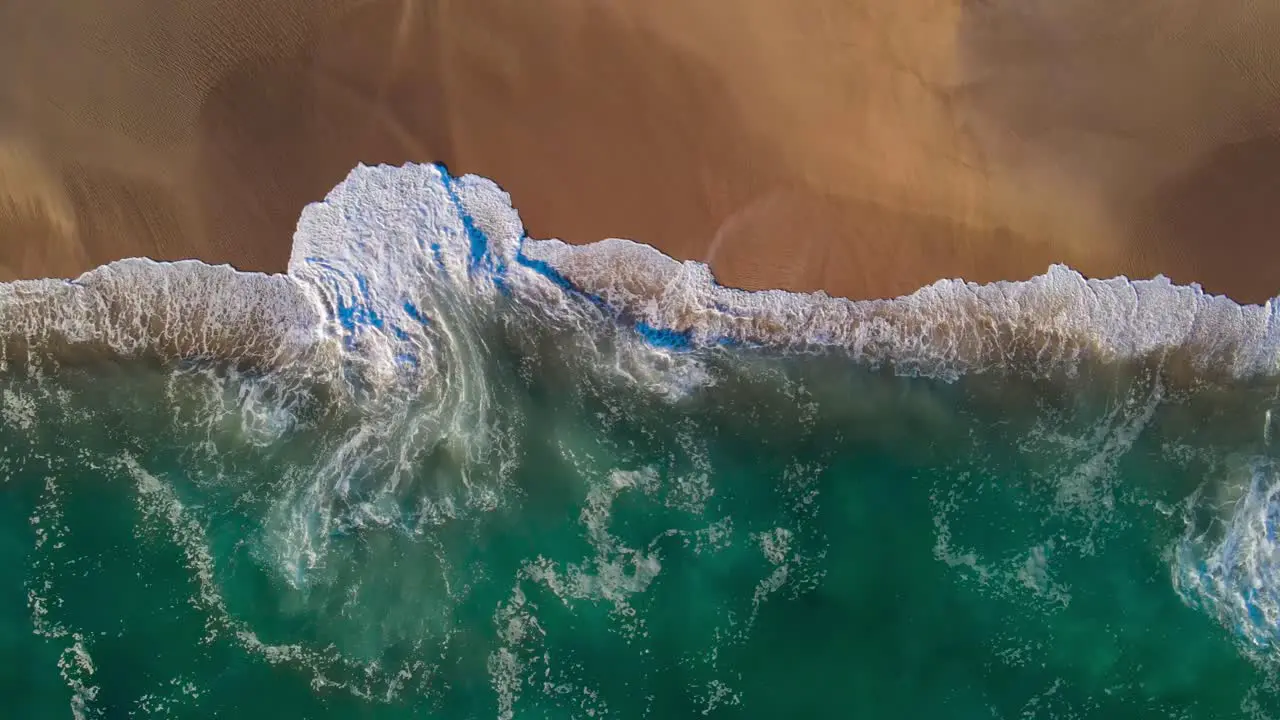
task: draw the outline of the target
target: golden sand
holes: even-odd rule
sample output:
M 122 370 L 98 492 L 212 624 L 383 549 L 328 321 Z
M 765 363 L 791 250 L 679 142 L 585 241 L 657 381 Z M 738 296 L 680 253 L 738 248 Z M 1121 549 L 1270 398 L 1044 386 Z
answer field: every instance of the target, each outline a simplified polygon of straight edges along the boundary
M 1255 1 L 949 0 L 278 0 L 0 1 L 0 277 L 69 276 L 119 257 L 194 258 L 256 270 L 283 270 L 299 209 L 322 196 L 356 164 L 445 161 L 453 172 L 486 174 L 508 189 L 532 236 L 579 242 L 627 236 L 678 257 L 707 260 L 726 285 L 814 290 L 853 297 L 897 296 L 944 276 L 983 281 L 1026 278 L 1062 261 L 1092 276 L 1165 274 L 1244 301 L 1261 301 L 1280 291 L 1280 79 L 1280 5 Z

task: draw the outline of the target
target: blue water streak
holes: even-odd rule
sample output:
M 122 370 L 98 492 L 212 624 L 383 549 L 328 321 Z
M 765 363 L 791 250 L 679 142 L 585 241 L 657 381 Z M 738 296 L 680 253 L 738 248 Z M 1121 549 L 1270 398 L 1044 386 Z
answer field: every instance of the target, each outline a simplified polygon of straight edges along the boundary
M 430 325 L 430 319 L 424 314 L 410 301 L 405 301 L 403 305 L 403 309 L 408 316 L 423 325 Z
M 489 241 L 485 233 L 477 227 L 472 217 L 466 210 L 454 186 L 454 179 L 443 164 L 438 164 L 437 168 L 441 171 L 443 185 L 460 218 L 465 233 L 469 243 L 469 266 L 474 269 L 479 267 L 487 260 L 492 270 L 492 259 L 488 252 L 489 246 Z
M 528 257 L 524 252 L 524 244 L 529 236 L 521 235 L 515 257 L 516 263 L 528 268 L 543 276 L 568 293 L 584 299 L 611 314 L 618 321 L 632 328 L 647 342 L 657 348 L 680 352 L 691 351 L 695 346 L 692 329 L 681 330 L 658 327 L 644 321 L 628 317 L 620 310 L 612 306 L 602 297 L 579 288 L 547 262 Z M 509 297 L 510 293 L 506 277 L 507 269 L 503 259 L 492 254 L 490 240 L 466 209 L 454 185 L 454 178 L 443 163 L 436 163 L 444 187 L 457 212 L 468 240 L 469 268 L 485 270 L 498 290 Z M 444 267 L 438 242 L 431 245 L 438 267 Z M 720 345 L 737 346 L 739 342 L 727 337 L 716 340 Z M 414 315 L 406 303 L 406 312 Z

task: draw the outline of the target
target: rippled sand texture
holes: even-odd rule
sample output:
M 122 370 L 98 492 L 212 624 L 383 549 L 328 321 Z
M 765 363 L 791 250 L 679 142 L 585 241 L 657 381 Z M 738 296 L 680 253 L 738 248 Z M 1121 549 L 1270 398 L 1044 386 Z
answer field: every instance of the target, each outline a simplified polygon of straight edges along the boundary
M 644 241 L 680 258 L 708 260 L 723 283 L 751 288 L 782 287 L 860 297 L 901 295 L 942 276 L 984 281 L 1030 277 L 1061 261 L 1091 276 L 1164 274 L 1251 302 L 1274 296 L 1280 247 L 1270 236 L 1280 224 L 1280 93 L 1273 70 L 1280 58 L 1280 5 L 1249 0 L 1115 3 L 1098 0 L 809 0 L 625 0 L 402 0 L 166 1 L 0 0 L 0 277 L 69 276 L 119 257 L 195 258 L 249 269 L 284 270 L 296 217 L 359 163 L 445 160 L 453 171 L 491 176 L 509 190 L 532 236 L 587 242 L 610 236 Z

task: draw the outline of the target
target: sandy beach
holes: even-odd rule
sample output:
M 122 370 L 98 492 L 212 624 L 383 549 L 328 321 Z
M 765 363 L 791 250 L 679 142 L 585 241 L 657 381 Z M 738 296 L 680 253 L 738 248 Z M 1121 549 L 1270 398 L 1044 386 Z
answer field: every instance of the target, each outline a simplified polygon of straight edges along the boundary
M 121 257 L 196 258 L 250 270 L 283 271 L 299 209 L 320 198 L 356 164 L 444 161 L 453 172 L 488 175 L 509 191 L 531 235 L 578 243 L 618 236 L 649 243 L 678 258 L 708 261 L 723 283 L 748 288 L 782 287 L 858 298 L 896 296 L 945 276 L 984 281 L 1026 278 L 1062 261 L 1090 276 L 1168 276 L 1252 303 L 1280 294 L 1280 242 L 1280 11 L 1280 6 L 1246 0 L 1157 2 L 975 0 L 643 0 L 397 0 L 0 1 L 0 279 L 73 275 Z

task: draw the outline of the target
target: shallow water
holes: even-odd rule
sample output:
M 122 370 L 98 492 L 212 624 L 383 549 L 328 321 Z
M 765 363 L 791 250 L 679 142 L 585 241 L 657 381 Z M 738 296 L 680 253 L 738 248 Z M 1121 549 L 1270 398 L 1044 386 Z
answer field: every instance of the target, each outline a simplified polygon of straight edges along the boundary
M 295 282 L 186 266 L 125 265 L 124 270 L 213 283 L 228 307 L 254 287 L 252 320 L 237 328 L 134 309 L 103 289 L 121 268 L 66 284 L 13 286 L 0 299 L 0 318 L 44 312 L 6 352 L 0 378 L 0 686 L 6 717 L 443 717 L 1263 718 L 1279 714 L 1280 474 L 1269 419 L 1280 385 L 1264 371 L 1271 323 L 1172 287 L 1165 295 L 1218 308 L 1188 317 L 1183 331 L 1099 344 L 1059 317 L 1053 333 L 989 326 L 993 340 L 935 328 L 892 358 L 872 346 L 928 325 L 893 304 L 850 310 L 882 323 L 875 340 L 855 346 L 817 341 L 855 328 L 809 326 L 803 348 L 784 325 L 776 343 L 659 321 L 699 313 L 668 284 L 655 307 L 633 304 L 652 275 L 604 287 L 573 257 L 495 252 L 502 213 L 448 216 L 426 201 L 406 223 L 404 188 L 344 201 L 345 189 L 326 205 L 352 232 L 326 235 L 304 219 L 295 251 Z M 378 187 L 412 177 L 417 191 L 483 207 L 430 168 L 368 171 Z M 722 317 L 798 318 L 801 295 L 739 299 Z M 107 310 L 70 330 L 44 293 Z M 1186 310 L 1138 302 L 1126 327 L 1133 332 Z

